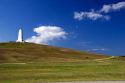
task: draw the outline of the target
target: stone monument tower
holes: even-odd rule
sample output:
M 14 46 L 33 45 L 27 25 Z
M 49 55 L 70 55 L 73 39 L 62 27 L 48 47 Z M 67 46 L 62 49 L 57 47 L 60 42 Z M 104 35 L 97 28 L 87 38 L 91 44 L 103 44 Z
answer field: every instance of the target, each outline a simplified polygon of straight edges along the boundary
M 23 39 L 23 33 L 22 29 L 19 29 L 18 36 L 18 38 L 16 42 L 20 42 L 20 43 L 24 42 Z

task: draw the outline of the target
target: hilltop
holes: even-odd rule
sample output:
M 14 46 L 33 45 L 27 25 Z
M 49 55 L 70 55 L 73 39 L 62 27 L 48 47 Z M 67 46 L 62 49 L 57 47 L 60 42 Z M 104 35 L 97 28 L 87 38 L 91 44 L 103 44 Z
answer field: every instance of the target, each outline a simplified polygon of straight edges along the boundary
M 90 60 L 99 59 L 109 57 L 107 56 L 97 54 L 93 54 L 91 53 L 78 51 L 70 49 L 58 47 L 51 46 L 38 44 L 28 43 L 0 43 L 0 62 L 71 62 L 75 61 Z

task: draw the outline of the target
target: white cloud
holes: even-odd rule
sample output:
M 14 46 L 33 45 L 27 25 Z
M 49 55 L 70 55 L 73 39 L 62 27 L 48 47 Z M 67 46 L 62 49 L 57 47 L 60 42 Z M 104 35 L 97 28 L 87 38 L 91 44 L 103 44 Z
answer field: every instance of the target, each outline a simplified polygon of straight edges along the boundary
M 86 19 L 95 20 L 100 19 L 109 20 L 110 18 L 110 16 L 106 14 L 113 11 L 117 11 L 121 9 L 125 8 L 125 2 L 119 2 L 115 4 L 103 5 L 103 7 L 101 9 L 96 11 L 93 9 L 89 12 L 83 11 L 79 12 L 75 11 L 77 12 L 74 12 L 74 19 L 76 19 L 80 21 Z
M 103 48 L 99 48 L 101 49 L 96 48 L 91 50 L 94 51 L 107 51 L 109 49 Z
M 111 18 L 109 16 L 105 15 L 103 15 L 97 12 L 92 11 L 90 12 L 74 12 L 74 19 L 80 20 L 87 19 L 93 20 L 102 19 L 109 20 Z
M 108 13 L 113 11 L 117 11 L 121 9 L 125 8 L 125 2 L 119 2 L 115 4 L 103 5 L 102 10 L 101 8 L 100 12 Z
M 66 34 L 67 34 L 61 27 L 53 26 L 41 26 L 37 28 L 34 28 L 34 32 L 36 32 L 36 35 L 35 35 L 30 38 L 26 39 L 26 42 L 29 42 L 41 44 L 41 43 L 44 44 L 48 44 L 50 40 L 51 41 L 57 39 L 65 39 L 66 38 Z

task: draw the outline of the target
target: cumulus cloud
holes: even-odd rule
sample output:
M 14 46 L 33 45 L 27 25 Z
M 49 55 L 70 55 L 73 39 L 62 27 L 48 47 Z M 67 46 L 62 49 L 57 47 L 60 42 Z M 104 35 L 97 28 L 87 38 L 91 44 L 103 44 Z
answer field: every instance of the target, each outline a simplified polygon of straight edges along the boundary
M 125 8 L 125 2 L 119 2 L 115 4 L 103 5 L 102 10 L 101 8 L 100 12 L 108 13 L 113 11 L 117 11 L 121 9 Z
M 93 8 L 90 12 L 83 11 L 79 12 L 75 11 L 77 12 L 74 12 L 74 19 L 76 19 L 80 21 L 86 19 L 95 20 L 100 19 L 109 20 L 111 18 L 108 14 L 108 13 L 113 11 L 117 11 L 121 9 L 125 8 L 125 2 L 119 2 L 115 4 L 103 5 L 103 6 L 100 10 L 96 10 L 96 12 Z
M 92 12 L 74 12 L 74 19 L 76 19 L 80 21 L 81 20 L 86 19 L 95 20 L 100 19 L 109 20 L 110 18 L 111 17 L 107 15 L 103 15 L 97 12 L 96 12 L 90 11 Z
M 48 44 L 50 40 L 51 41 L 57 39 L 65 39 L 66 38 L 66 34 L 67 34 L 61 27 L 55 26 L 39 26 L 41 27 L 34 28 L 34 32 L 37 34 L 35 35 L 30 38 L 26 39 L 26 42 L 29 42 L 41 44 Z

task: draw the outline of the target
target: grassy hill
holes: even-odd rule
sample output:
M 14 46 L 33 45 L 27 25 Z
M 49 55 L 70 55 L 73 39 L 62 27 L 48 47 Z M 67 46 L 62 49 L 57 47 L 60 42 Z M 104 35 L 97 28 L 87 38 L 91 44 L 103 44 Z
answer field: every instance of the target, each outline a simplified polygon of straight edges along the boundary
M 91 60 L 105 58 L 109 56 L 100 55 L 98 54 L 94 54 L 86 52 L 82 52 L 69 49 L 57 47 L 45 45 L 42 45 L 30 43 L 0 43 L 0 62 L 7 62 L 5 63 L 14 62 L 71 62 L 85 60 Z
M 97 81 L 102 80 L 100 81 L 111 80 L 125 80 L 125 58 L 124 56 L 118 57 L 112 57 L 101 55 L 84 52 L 77 51 L 69 49 L 57 47 L 49 46 L 45 45 L 41 45 L 29 43 L 0 43 L 0 83 L 39 83 L 56 82 L 85 81 Z

